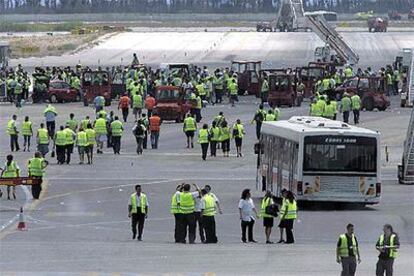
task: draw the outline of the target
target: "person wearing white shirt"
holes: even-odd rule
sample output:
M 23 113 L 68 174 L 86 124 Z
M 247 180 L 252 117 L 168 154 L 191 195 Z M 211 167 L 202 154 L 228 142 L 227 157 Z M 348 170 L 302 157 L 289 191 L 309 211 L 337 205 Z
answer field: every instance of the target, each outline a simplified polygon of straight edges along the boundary
M 256 242 L 253 237 L 253 228 L 255 220 L 254 214 L 257 218 L 259 216 L 258 215 L 254 205 L 253 201 L 251 197 L 250 189 L 245 189 L 242 193 L 241 198 L 238 205 L 239 209 L 241 224 L 242 233 L 242 237 L 241 239 L 243 243 L 250 242 L 256 243 Z M 246 239 L 246 229 L 248 232 L 248 239 Z
M 130 203 L 128 207 L 129 215 L 131 219 L 131 223 L 133 235 L 133 239 L 135 239 L 137 232 L 137 223 L 138 225 L 138 241 L 142 241 L 142 237 L 145 219 L 147 218 L 148 210 L 149 206 L 147 197 L 141 190 L 141 185 L 135 185 L 135 193 L 131 194 L 130 199 Z

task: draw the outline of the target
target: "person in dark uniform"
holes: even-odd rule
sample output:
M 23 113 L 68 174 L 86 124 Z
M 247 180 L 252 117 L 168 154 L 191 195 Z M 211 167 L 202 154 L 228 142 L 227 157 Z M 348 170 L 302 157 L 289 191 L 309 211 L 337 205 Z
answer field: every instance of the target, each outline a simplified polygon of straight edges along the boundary
M 398 250 L 400 246 L 398 235 L 393 231 L 393 227 L 389 224 L 385 224 L 383 228 L 383 234 L 379 238 L 376 244 L 376 249 L 380 252 L 378 261 L 376 265 L 376 276 L 384 276 L 384 272 L 386 276 L 393 276 L 393 267 L 394 259 L 398 257 Z
M 358 263 L 362 262 L 361 261 L 358 246 L 358 242 L 354 233 L 354 225 L 348 224 L 346 228 L 347 230 L 346 234 L 341 234 L 338 241 L 337 246 L 336 254 L 337 258 L 337 262 L 342 264 L 342 269 L 341 276 L 354 276 L 356 271 L 357 263 L 357 257 L 358 259 Z

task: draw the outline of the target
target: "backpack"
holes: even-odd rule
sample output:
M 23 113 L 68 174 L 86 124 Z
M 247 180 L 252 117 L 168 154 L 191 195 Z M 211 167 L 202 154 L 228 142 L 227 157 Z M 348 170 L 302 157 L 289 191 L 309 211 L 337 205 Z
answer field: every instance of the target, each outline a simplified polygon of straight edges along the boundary
M 254 120 L 257 122 L 263 122 L 265 118 L 264 119 L 264 114 L 260 111 L 258 111 L 255 115 Z
M 277 205 L 278 204 L 272 204 L 268 205 L 265 209 L 265 213 L 268 215 L 272 215 L 270 216 L 277 217 L 278 215 L 279 209 Z
M 232 135 L 234 136 L 232 137 L 238 137 L 239 135 L 239 131 L 237 126 L 236 125 L 233 129 Z
M 140 136 L 144 135 L 144 130 L 142 126 L 143 125 L 141 125 L 137 126 L 134 130 L 134 135 L 136 136 Z

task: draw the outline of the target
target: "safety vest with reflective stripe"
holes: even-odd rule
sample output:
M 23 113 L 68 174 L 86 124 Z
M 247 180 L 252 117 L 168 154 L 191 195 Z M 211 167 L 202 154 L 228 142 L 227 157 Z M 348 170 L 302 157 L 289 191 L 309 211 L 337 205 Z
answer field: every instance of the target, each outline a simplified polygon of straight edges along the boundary
M 106 123 L 105 119 L 101 118 L 100 118 L 95 121 L 94 131 L 95 129 L 96 134 L 102 135 L 106 135 L 107 133 Z
M 11 135 L 15 135 L 18 133 L 15 131 L 15 127 L 16 121 L 12 119 L 12 120 L 9 121 L 7 125 L 7 134 Z
M 333 103 L 329 103 L 331 104 L 326 104 L 324 109 L 323 116 L 323 117 L 331 119 L 333 119 L 335 115 L 335 107 Z
M 22 134 L 26 136 L 31 136 L 32 134 L 32 130 L 31 125 L 32 127 L 32 122 L 30 121 L 24 121 L 22 125 Z
M 43 128 L 39 128 L 41 129 L 38 129 L 38 140 L 39 144 L 45 145 L 43 144 L 49 144 L 49 137 L 47 129 Z
M 209 143 L 208 136 L 209 136 L 208 129 L 201 129 L 199 130 L 198 139 L 198 143 L 202 144 Z
M 42 177 L 44 174 L 44 164 L 43 166 L 44 159 L 42 158 L 36 158 L 36 157 L 29 160 L 28 171 L 29 169 L 29 176 L 35 176 Z
M 18 169 L 16 164 L 15 161 L 11 161 L 10 165 L 6 165 L 6 169 L 3 172 L 2 178 L 13 178 L 18 176 Z
M 188 117 L 184 119 L 184 131 L 195 131 L 196 129 L 196 122 L 194 118 L 192 117 Z
M 55 144 L 59 146 L 63 146 L 66 145 L 66 131 L 64 130 L 60 130 L 56 132 L 56 137 Z
M 176 214 L 180 213 L 180 211 L 178 207 L 177 200 L 177 194 L 180 194 L 176 192 L 177 193 L 174 193 L 171 199 L 171 206 L 170 211 L 172 214 Z
M 293 200 L 293 203 L 286 199 L 283 202 L 281 210 L 281 217 L 284 217 L 284 219 L 296 219 L 297 217 L 297 205 L 295 200 Z M 286 211 L 286 215 L 285 213 Z
M 216 213 L 216 204 L 215 200 L 211 195 L 207 194 L 204 197 L 205 207 L 203 212 L 203 216 L 214 216 Z
M 224 141 L 231 138 L 231 136 L 230 129 L 228 127 L 224 127 L 220 129 L 220 141 Z
M 66 123 L 69 127 L 71 129 L 74 131 L 76 131 L 78 125 L 78 121 L 74 119 L 69 119 Z
M 395 248 L 389 248 L 389 257 L 394 259 L 398 257 L 398 250 Z M 391 247 L 395 246 L 395 240 L 396 236 L 395 234 L 391 234 L 390 239 L 389 246 Z M 384 242 L 384 234 L 382 234 L 379 239 L 378 243 L 380 247 L 381 247 L 385 245 Z
M 218 142 L 220 139 L 220 128 L 218 127 L 211 127 L 210 130 L 211 137 L 211 141 L 216 142 Z
M 184 214 L 189 214 L 194 212 L 195 208 L 195 202 L 192 194 L 188 192 L 182 192 L 180 195 L 180 204 L 179 209 L 180 207 L 180 212 Z
M 136 193 L 132 193 L 130 198 L 131 202 L 131 212 L 132 214 L 137 213 L 138 209 L 137 199 L 137 195 Z M 143 193 L 140 193 L 140 203 L 141 213 L 143 214 L 147 213 L 145 211 L 147 202 L 146 197 L 147 196 Z
M 118 120 L 116 120 L 112 122 L 111 125 L 112 136 L 113 136 L 117 137 L 122 136 L 123 132 L 123 123 Z
M 342 112 L 347 112 L 351 111 L 351 101 L 349 97 L 348 96 L 344 96 L 341 101 L 341 106 Z
M 361 106 L 361 101 L 359 96 L 358 95 L 354 95 L 351 97 L 352 109 L 355 110 L 360 110 Z
M 86 131 L 88 145 L 94 145 L 96 142 L 96 135 L 95 130 L 88 128 L 90 129 L 86 129 L 86 130 L 85 133 Z
M 82 147 L 83 145 L 83 147 L 88 145 L 88 143 L 87 136 L 85 131 L 79 131 L 77 134 L 77 139 L 76 137 L 77 145 Z
M 339 250 L 339 254 L 337 254 L 341 257 L 348 257 L 350 256 L 349 252 L 348 243 L 347 239 L 346 234 L 341 234 L 340 237 L 341 242 L 340 243 Z M 353 256 L 356 256 L 357 254 L 357 245 L 355 235 L 352 234 L 352 244 Z
M 236 124 L 238 123 L 234 124 L 233 129 L 237 129 L 237 133 L 234 138 L 240 138 L 240 139 L 244 137 L 244 128 L 242 124 Z
M 264 218 L 268 217 L 272 217 L 272 215 L 270 215 L 266 214 L 266 207 L 271 205 L 272 203 L 272 199 L 270 197 L 266 197 L 262 199 L 261 205 L 260 216 Z

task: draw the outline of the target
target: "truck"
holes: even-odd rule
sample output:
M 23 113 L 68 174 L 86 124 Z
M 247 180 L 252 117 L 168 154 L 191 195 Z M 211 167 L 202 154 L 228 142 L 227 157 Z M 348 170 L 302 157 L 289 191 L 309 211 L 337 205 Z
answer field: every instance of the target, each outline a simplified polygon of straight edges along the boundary
M 160 117 L 164 121 L 168 120 L 172 120 L 178 123 L 183 122 L 185 115 L 189 112 L 192 107 L 192 103 L 187 98 L 184 92 L 181 87 L 175 86 L 160 86 L 155 89 L 156 106 L 155 104 L 154 110 Z
M 374 17 L 369 19 L 368 19 L 367 23 L 369 32 L 386 32 L 388 27 L 388 20 L 384 18 L 378 17 Z
M 256 97 L 260 97 L 261 89 L 259 79 L 259 73 L 261 69 L 261 61 L 231 61 L 231 70 L 237 74 L 237 82 L 239 91 L 239 95 L 244 95 L 246 92 L 251 95 L 255 95 Z

